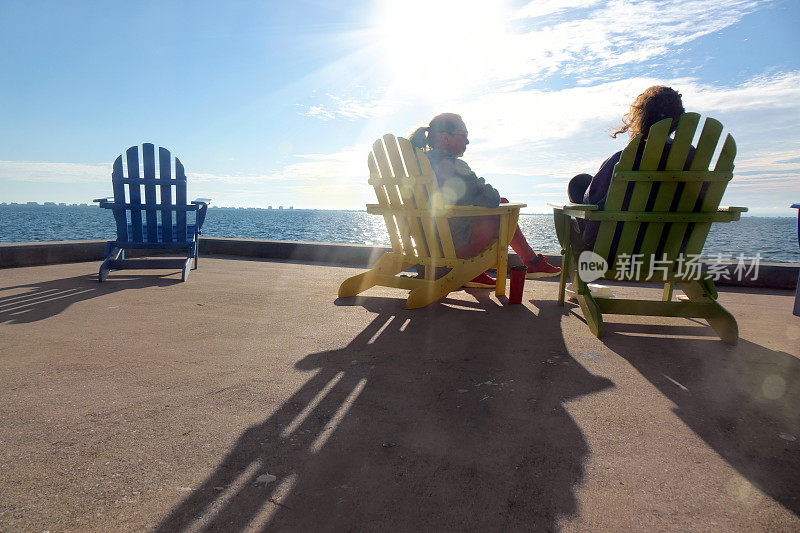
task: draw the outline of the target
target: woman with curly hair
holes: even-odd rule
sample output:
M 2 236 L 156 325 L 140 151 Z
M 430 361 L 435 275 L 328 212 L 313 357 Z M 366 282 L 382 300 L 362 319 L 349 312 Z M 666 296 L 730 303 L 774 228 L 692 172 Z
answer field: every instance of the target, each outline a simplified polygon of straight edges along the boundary
M 631 139 L 640 134 L 646 139 L 650 129 L 656 123 L 667 118 L 672 118 L 670 133 L 675 131 L 680 116 L 685 112 L 680 93 L 669 87 L 663 86 L 651 86 L 638 96 L 622 119 L 622 126 L 610 136 L 616 138 L 619 133 L 629 133 Z M 568 195 L 571 202 L 576 203 L 599 205 L 601 210 L 605 204 L 614 167 L 619 162 L 622 151 L 618 151 L 606 160 L 595 175 L 579 174 L 568 183 Z M 594 244 L 599 226 L 598 222 L 589 221 L 582 225 L 582 237 L 585 247 L 590 249 Z M 685 168 L 688 169 L 694 153 L 694 149 L 690 149 Z M 671 141 L 668 141 L 662 159 L 662 165 L 665 163 Z M 641 149 L 634 163 L 634 169 L 638 168 L 642 154 Z
M 496 207 L 502 202 L 509 202 L 501 197 L 497 190 L 476 175 L 461 158 L 469 144 L 467 128 L 459 114 L 445 113 L 434 117 L 428 127 L 417 128 L 409 137 L 411 144 L 425 152 L 435 173 L 445 204 Z M 449 221 L 457 257 L 470 257 L 477 254 L 499 235 L 499 216 L 484 216 L 480 217 L 458 217 Z M 526 278 L 531 279 L 560 275 L 560 268 L 549 264 L 545 257 L 534 252 L 517 226 L 510 245 L 528 268 Z M 484 273 L 467 284 L 468 287 L 495 287 L 495 280 Z

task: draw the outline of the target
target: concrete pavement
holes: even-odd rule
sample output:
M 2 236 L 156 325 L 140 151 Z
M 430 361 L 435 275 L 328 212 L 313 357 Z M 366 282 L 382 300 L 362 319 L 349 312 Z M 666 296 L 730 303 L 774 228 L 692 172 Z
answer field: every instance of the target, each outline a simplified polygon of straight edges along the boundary
M 701 320 L 609 316 L 603 340 L 592 337 L 576 305 L 556 306 L 556 282 L 527 282 L 523 306 L 510 306 L 487 290 L 460 291 L 425 309 L 406 311 L 404 290 L 374 288 L 358 298 L 336 300 L 337 284 L 360 269 L 283 262 L 207 257 L 184 284 L 175 273 L 118 271 L 104 284 L 96 283 L 97 262 L 0 269 L 0 479 L 0 529 L 14 531 L 269 530 L 308 531 L 375 530 L 743 530 L 799 530 L 800 522 L 800 319 L 791 315 L 793 291 L 724 288 L 719 299 L 739 321 L 739 346 L 725 346 Z M 660 294 L 659 288 L 619 288 L 620 295 Z

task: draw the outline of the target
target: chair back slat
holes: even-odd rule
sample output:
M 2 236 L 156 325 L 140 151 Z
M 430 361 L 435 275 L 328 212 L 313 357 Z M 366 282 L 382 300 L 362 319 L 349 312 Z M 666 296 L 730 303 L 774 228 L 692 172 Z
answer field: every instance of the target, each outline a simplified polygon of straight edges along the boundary
M 370 178 L 373 185 L 378 202 L 383 207 L 387 209 L 390 205 L 384 187 L 380 182 L 381 177 L 373 153 L 370 153 L 368 157 L 368 165 L 370 172 Z M 403 249 L 399 237 L 399 233 L 396 225 L 393 216 L 385 213 L 383 216 L 393 251 L 398 254 L 402 254 Z
M 411 236 L 410 230 L 406 216 L 402 213 L 403 203 L 398 192 L 398 187 L 391 171 L 390 167 L 383 143 L 383 139 L 378 139 L 373 145 L 373 152 L 387 196 L 390 206 L 391 207 L 398 210 L 396 215 L 394 216 L 399 233 L 403 248 L 403 253 L 412 256 L 416 255 Z
M 666 141 L 669 135 L 670 121 L 660 121 L 650 129 L 645 145 L 638 170 L 643 171 L 657 171 L 662 157 Z M 623 181 L 626 186 L 626 194 L 630 194 L 630 198 L 627 204 L 622 206 L 621 210 L 642 212 L 646 211 L 647 204 L 656 182 L 649 180 L 644 181 Z M 637 240 L 642 225 L 638 222 L 629 221 L 622 224 L 622 229 L 616 251 L 612 250 L 609 255 L 609 262 L 613 269 L 616 263 L 615 258 L 622 254 L 632 255 L 639 252 L 636 248 Z M 642 265 L 647 268 L 650 265 Z
M 114 196 L 115 204 L 122 206 L 126 205 L 125 184 L 121 181 L 124 177 L 123 170 L 122 156 L 118 156 L 113 164 L 112 177 L 112 185 Z M 118 240 L 125 241 L 129 241 L 128 229 L 127 210 L 123 207 L 114 207 L 113 212 L 116 225 Z
M 700 210 L 702 212 L 713 212 L 717 210 L 726 189 L 727 184 L 726 180 L 721 182 L 710 182 L 704 196 Z M 693 255 L 699 255 L 702 251 L 703 246 L 710 230 L 711 223 L 696 223 L 693 230 L 687 239 L 686 254 Z M 729 133 L 726 138 L 714 169 L 716 171 L 725 171 L 732 172 L 734 167 L 733 161 L 736 154 L 736 145 L 732 136 Z
M 143 165 L 145 197 L 145 214 L 148 242 L 158 242 L 157 202 L 155 181 L 155 162 L 154 145 L 150 143 L 142 144 Z
M 613 268 L 614 264 L 613 258 L 609 257 L 614 236 L 620 223 L 613 221 L 603 221 L 599 226 L 594 248 L 594 252 L 609 260 L 609 267 Z M 604 209 L 610 211 L 621 211 L 627 188 L 627 182 L 623 180 L 615 180 L 612 177 L 609 188 Z M 635 162 L 642 136 L 638 134 L 623 150 L 619 161 L 614 170 L 632 170 Z
M 711 215 L 716 212 L 732 173 L 736 147 L 733 138 L 728 135 L 713 171 L 708 169 L 722 131 L 722 125 L 712 118 L 706 120 L 686 173 L 684 172 L 700 117 L 695 113 L 686 113 L 680 117 L 673 141 L 669 141 L 670 118 L 652 125 L 644 146 L 640 146 L 642 139 L 638 136 L 623 150 L 620 160 L 615 167 L 605 205 L 605 211 L 622 211 L 634 213 L 708 213 L 710 217 L 699 222 L 640 222 L 633 220 L 622 222 L 611 220 L 601 222 L 594 248 L 595 252 L 607 259 L 610 268 L 605 277 L 617 276 L 618 259 L 622 254 L 637 258 L 641 280 L 652 273 L 658 275 L 652 280 L 661 281 L 671 277 L 680 254 L 689 256 L 701 253 L 711 224 Z M 658 269 L 651 269 L 651 261 L 659 261 Z M 633 170 L 639 151 L 641 156 L 637 169 Z M 622 265 L 629 266 L 630 260 Z
M 160 184 L 161 215 L 162 229 L 162 242 L 168 243 L 173 241 L 173 210 L 171 209 L 172 203 L 172 186 L 170 182 L 171 176 L 171 155 L 169 151 L 163 147 L 159 147 L 159 178 L 163 183 Z
M 682 171 L 686 165 L 686 161 L 691 149 L 691 143 L 698 125 L 700 116 L 698 113 L 685 113 L 679 119 L 674 138 L 671 145 L 664 170 L 669 171 Z M 660 261 L 666 260 L 671 264 L 676 258 L 672 256 L 664 257 L 663 250 L 659 249 L 659 245 L 666 239 L 671 229 L 672 223 L 651 222 L 646 224 L 646 230 L 640 247 L 647 255 L 648 266 L 651 258 L 648 251 L 655 250 L 654 258 Z M 660 181 L 657 195 L 651 211 L 656 212 L 669 212 L 679 187 L 679 181 Z
M 394 177 L 399 180 L 403 178 L 414 178 L 406 170 L 399 151 L 395 137 L 390 134 L 386 134 L 383 138 L 389 162 L 391 166 Z M 406 221 L 408 226 L 415 251 L 415 255 L 419 257 L 430 257 L 431 253 L 428 248 L 428 244 L 423 233 L 422 225 L 419 217 L 413 216 L 407 216 Z M 398 183 L 398 191 L 403 203 L 406 207 L 414 209 L 419 207 L 415 200 L 413 186 L 406 183 Z
M 136 242 L 143 242 L 143 235 L 141 209 L 141 185 L 139 167 L 139 163 L 138 146 L 133 146 L 126 151 L 128 172 L 128 178 L 134 181 L 127 183 L 128 189 L 129 202 L 131 206 L 130 210 L 131 236 L 132 240 Z
M 187 192 L 186 179 L 184 167 L 178 158 L 175 156 L 175 162 L 176 196 L 176 205 L 187 205 Z M 176 221 L 175 228 L 177 242 L 187 242 L 187 218 L 185 210 L 176 210 Z
M 428 188 L 431 181 L 436 181 L 428 160 L 423 156 L 427 165 L 428 173 L 423 176 L 422 167 L 414 148 L 409 140 L 401 137 L 396 139 L 400 147 L 400 151 L 408 172 L 414 183 L 413 190 L 414 201 L 418 209 L 423 209 L 428 211 L 431 215 L 419 218 L 422 227 L 430 256 L 438 259 L 444 255 L 437 231 L 435 220 L 431 211 L 432 205 L 429 195 Z
M 722 129 L 722 124 L 712 118 L 707 118 L 703 127 L 690 167 L 691 171 L 707 171 L 717 145 Z M 695 227 L 694 223 L 674 223 L 670 229 L 670 233 L 665 240 L 664 252 L 669 257 L 676 257 L 682 253 L 687 257 L 690 253 L 685 247 Z M 696 181 L 691 183 L 686 183 L 677 202 L 676 212 L 693 212 L 698 204 L 698 199 L 705 182 Z M 724 192 L 727 182 L 722 182 Z M 716 210 L 716 204 L 712 210 Z

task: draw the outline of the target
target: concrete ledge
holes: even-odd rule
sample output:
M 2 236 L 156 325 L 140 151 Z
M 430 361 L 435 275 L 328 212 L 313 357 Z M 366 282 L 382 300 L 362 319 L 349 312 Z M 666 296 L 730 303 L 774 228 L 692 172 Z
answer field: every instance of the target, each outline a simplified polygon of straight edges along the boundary
M 380 255 L 391 249 L 387 247 L 350 244 L 323 243 L 200 237 L 200 255 L 224 255 L 313 262 L 365 268 L 372 264 Z M 103 259 L 106 240 L 73 241 L 29 243 L 0 243 L 0 268 L 16 267 L 60 263 L 98 261 Z M 735 271 L 736 263 L 725 263 L 726 278 L 719 279 L 716 284 L 722 286 L 740 286 L 758 288 L 795 289 L 800 271 L 800 263 L 760 263 L 757 279 L 738 279 Z M 127 256 L 157 255 L 153 252 L 130 251 Z M 549 259 L 552 264 L 560 266 L 561 260 L 560 255 L 549 255 Z M 519 258 L 513 253 L 509 255 L 509 266 L 521 263 Z

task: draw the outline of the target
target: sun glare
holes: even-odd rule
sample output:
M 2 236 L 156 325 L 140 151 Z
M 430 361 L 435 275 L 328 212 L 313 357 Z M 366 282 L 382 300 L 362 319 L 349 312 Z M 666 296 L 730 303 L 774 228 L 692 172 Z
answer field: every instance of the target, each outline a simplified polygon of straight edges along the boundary
M 505 26 L 506 10 L 502 2 L 462 0 L 448 0 L 436 1 L 409 0 L 404 2 L 386 1 L 379 4 L 374 24 L 375 43 L 384 70 L 389 77 L 392 90 L 400 96 L 411 97 L 441 101 L 471 92 L 491 78 L 498 65 L 502 65 L 511 52 L 509 48 L 509 34 Z

